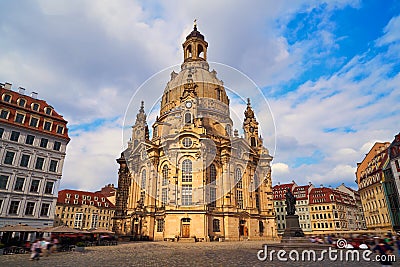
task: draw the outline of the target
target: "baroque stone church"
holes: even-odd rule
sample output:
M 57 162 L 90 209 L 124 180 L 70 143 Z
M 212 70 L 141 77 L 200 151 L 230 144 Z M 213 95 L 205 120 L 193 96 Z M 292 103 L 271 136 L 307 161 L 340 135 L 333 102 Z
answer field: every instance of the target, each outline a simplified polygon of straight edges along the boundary
M 138 239 L 161 240 L 193 238 L 197 240 L 210 241 L 220 239 L 231 240 L 264 239 L 273 238 L 277 236 L 273 202 L 271 175 L 271 157 L 268 150 L 264 147 L 259 132 L 259 126 L 249 99 L 244 114 L 243 129 L 244 135 L 240 138 L 238 130 L 232 131 L 233 123 L 231 119 L 229 106 L 230 100 L 215 70 L 210 71 L 207 56 L 208 44 L 196 25 L 183 44 L 184 61 L 178 74 L 173 71 L 163 93 L 159 115 L 152 126 L 152 138 L 149 133 L 143 101 L 132 129 L 132 135 L 127 148 L 117 161 L 120 166 L 113 231 L 118 235 Z

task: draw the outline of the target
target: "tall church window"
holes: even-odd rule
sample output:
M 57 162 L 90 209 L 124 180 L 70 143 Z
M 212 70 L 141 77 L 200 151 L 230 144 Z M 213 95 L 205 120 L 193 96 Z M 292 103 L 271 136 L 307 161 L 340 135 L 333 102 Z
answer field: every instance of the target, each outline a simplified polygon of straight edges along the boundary
M 142 171 L 141 182 L 141 186 L 142 190 L 144 190 L 146 186 L 146 170 L 144 170 Z
M 192 182 L 192 161 L 188 159 L 185 159 L 182 163 L 182 182 Z
M 238 167 L 235 172 L 235 177 L 236 187 L 238 188 L 242 188 L 242 174 L 240 169 Z
M 192 114 L 190 113 L 185 113 L 184 120 L 185 118 L 185 123 L 188 124 L 192 123 Z
M 210 194 L 209 198 L 210 196 L 209 202 L 210 200 L 210 207 L 216 207 L 216 188 L 214 187 L 210 187 L 209 190 Z
M 216 168 L 214 164 L 211 164 L 210 167 L 210 184 L 215 185 L 216 183 Z
M 243 194 L 242 190 L 236 190 L 236 194 L 237 206 L 239 209 L 243 209 Z
M 192 205 L 192 185 L 182 185 L 182 204 L 183 206 Z
M 166 202 L 167 204 L 168 196 L 168 188 L 162 188 L 162 206 L 165 206 Z
M 168 185 L 168 165 L 164 165 L 162 171 L 162 186 L 164 186 Z

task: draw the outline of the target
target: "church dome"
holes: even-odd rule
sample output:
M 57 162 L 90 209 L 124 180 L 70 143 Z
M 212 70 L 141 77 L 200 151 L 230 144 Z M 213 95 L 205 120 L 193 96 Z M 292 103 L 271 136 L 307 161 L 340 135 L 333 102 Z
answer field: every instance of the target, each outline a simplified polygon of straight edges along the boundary
M 194 83 L 196 97 L 203 99 L 208 99 L 213 102 L 217 102 L 216 109 L 221 109 L 221 112 L 225 113 L 229 112 L 229 99 L 223 86 L 223 82 L 217 77 L 217 72 L 214 70 L 210 71 L 208 62 L 206 60 L 208 43 L 204 40 L 204 36 L 197 30 L 197 26 L 195 25 L 193 30 L 186 38 L 186 40 L 183 45 L 184 55 L 184 61 L 181 67 L 181 71 L 177 74 L 174 70 L 171 74 L 171 78 L 165 88 L 161 103 L 160 117 L 162 116 L 170 111 L 180 105 L 185 89 L 185 85 L 189 83 Z

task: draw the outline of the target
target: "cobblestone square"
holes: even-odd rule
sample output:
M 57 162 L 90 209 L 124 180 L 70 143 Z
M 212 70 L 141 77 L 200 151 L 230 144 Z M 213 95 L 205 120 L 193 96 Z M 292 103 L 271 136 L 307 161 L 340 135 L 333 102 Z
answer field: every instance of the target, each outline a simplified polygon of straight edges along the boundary
M 84 267 L 93 266 L 324 266 L 361 266 L 380 266 L 379 262 L 332 262 L 328 260 L 321 262 L 290 262 L 266 261 L 262 262 L 257 259 L 257 252 L 263 248 L 264 241 L 246 241 L 244 242 L 203 242 L 193 243 L 171 242 L 141 242 L 123 243 L 116 246 L 87 247 L 85 253 L 73 252 L 66 252 L 56 253 L 46 257 L 41 257 L 39 261 L 29 261 L 30 254 L 4 255 L 0 258 L 1 266 L 86 266 Z M 397 261 L 393 266 L 399 266 Z

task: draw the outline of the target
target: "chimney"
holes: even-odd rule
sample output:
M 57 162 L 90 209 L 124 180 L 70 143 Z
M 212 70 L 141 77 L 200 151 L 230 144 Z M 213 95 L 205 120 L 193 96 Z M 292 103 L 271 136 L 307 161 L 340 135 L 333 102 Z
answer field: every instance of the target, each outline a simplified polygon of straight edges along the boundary
M 11 90 L 11 88 L 12 84 L 7 82 L 6 81 L 4 88 L 10 90 Z
M 37 99 L 38 93 L 37 92 L 33 92 L 32 91 L 31 96 L 33 99 Z
M 19 94 L 24 95 L 25 93 L 25 88 L 21 87 L 19 87 L 18 90 Z

